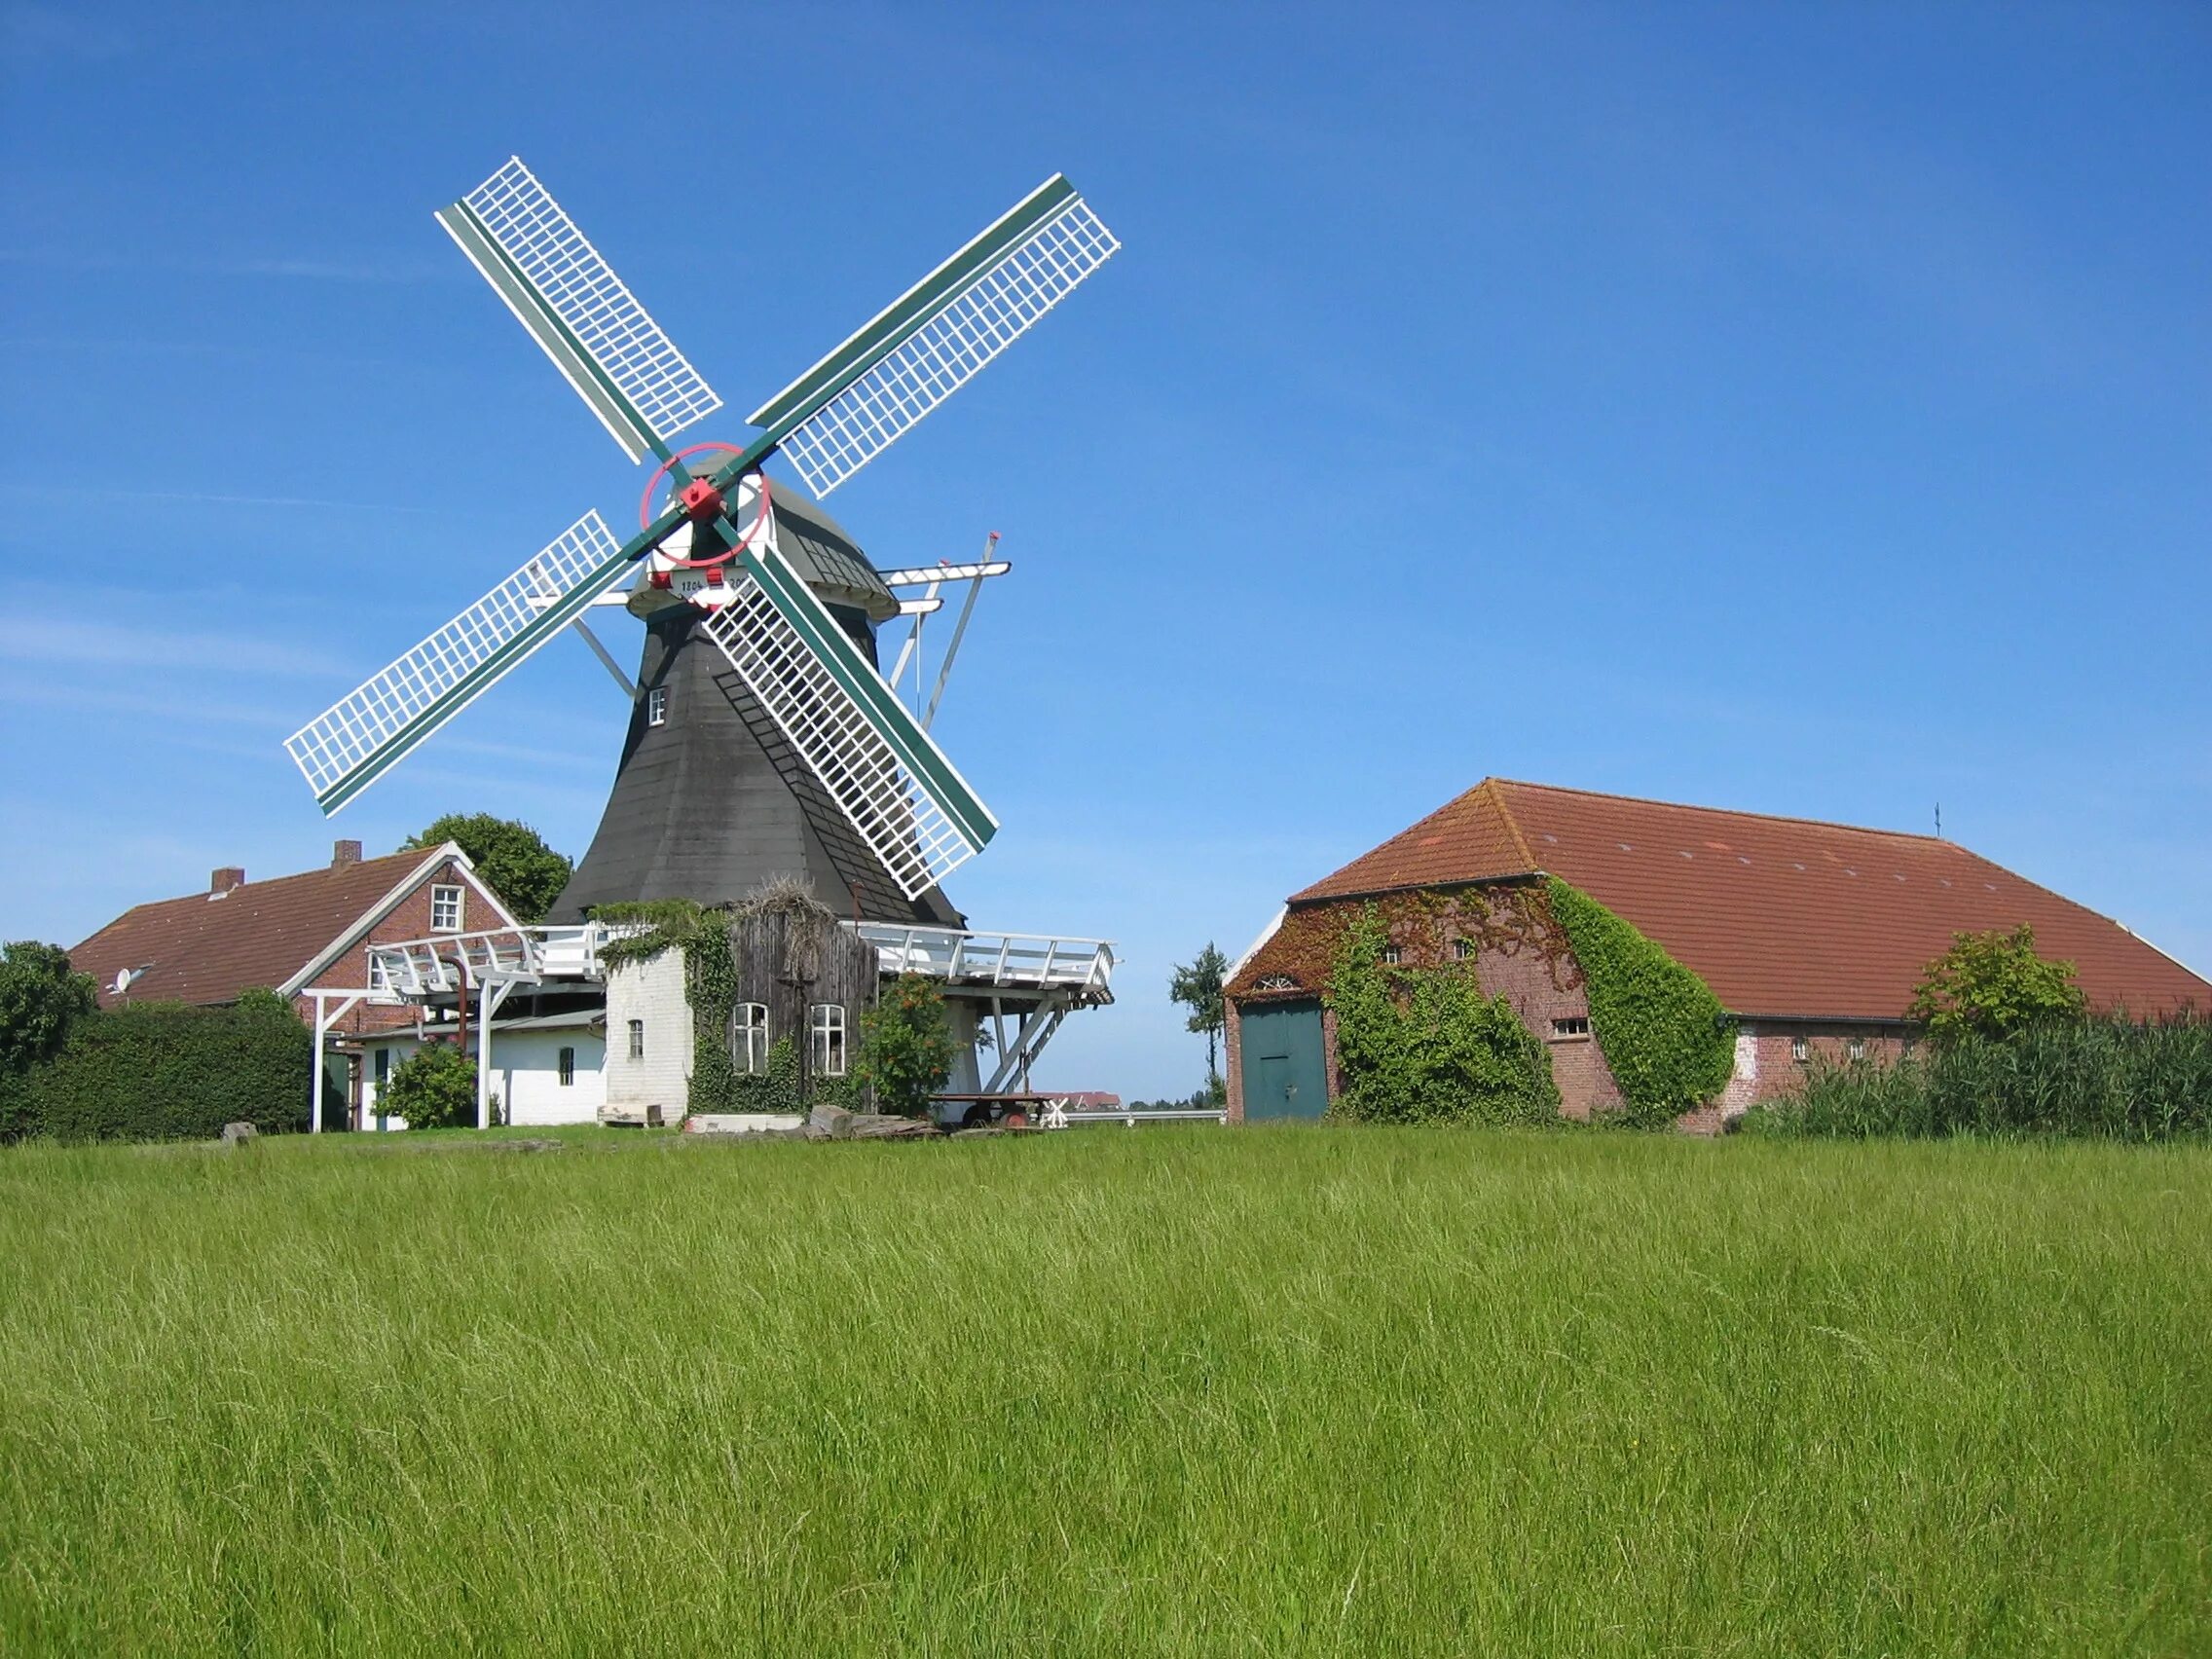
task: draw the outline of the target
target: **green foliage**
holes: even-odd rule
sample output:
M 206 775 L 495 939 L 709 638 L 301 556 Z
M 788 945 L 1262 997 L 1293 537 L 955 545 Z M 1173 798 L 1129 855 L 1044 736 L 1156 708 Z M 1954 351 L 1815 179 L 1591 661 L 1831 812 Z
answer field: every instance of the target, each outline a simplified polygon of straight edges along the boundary
M 886 987 L 874 1006 L 862 1014 L 855 1077 L 873 1094 L 878 1112 L 910 1117 L 928 1116 L 932 1094 L 942 1088 L 951 1072 L 953 1046 L 941 990 L 936 981 L 919 974 L 903 974 Z
M 58 1051 L 19 1072 L 0 1074 L 0 1140 L 44 1135 L 59 1140 L 212 1138 L 231 1121 L 250 1122 L 265 1132 L 304 1129 L 312 1067 L 312 1037 L 291 1009 L 272 992 L 249 992 L 234 1007 L 202 1008 L 151 1003 L 90 1013 L 73 1019 Z M 325 1124 L 333 1127 L 342 1122 L 343 1102 L 326 1081 Z
M 2086 1006 L 2071 962 L 2044 960 L 2036 951 L 2032 927 L 2024 923 L 2010 932 L 1956 933 L 1951 947 L 1927 965 L 1905 1017 L 1925 1024 L 1932 1040 L 1939 1045 L 1967 1036 L 2001 1039 L 2035 1022 L 2080 1017 Z
M 1485 999 L 1470 964 L 1407 971 L 1382 962 L 1385 929 L 1374 905 L 1367 905 L 1344 932 L 1331 969 L 1329 1002 L 1336 1014 L 1340 1091 L 1329 1113 L 1352 1121 L 1401 1123 L 1551 1124 L 1557 1121 L 1561 1102 L 1545 1046 L 1528 1030 L 1505 998 Z
M 1734 1025 L 1706 982 L 1624 919 L 1564 881 L 1553 877 L 1548 886 L 1553 913 L 1566 933 L 1584 977 L 1593 1034 L 1627 1103 L 1618 1120 L 1635 1126 L 1662 1126 L 1711 1099 L 1727 1085 L 1734 1068 Z
M 61 1047 L 73 1022 L 96 1009 L 95 986 L 89 976 L 73 972 L 66 953 L 58 946 L 24 940 L 0 945 L 0 1073 L 18 1073 L 54 1055 Z
M 600 961 L 608 966 L 648 961 L 671 947 L 686 948 L 711 934 L 722 932 L 727 913 L 682 898 L 599 905 L 591 911 L 593 919 L 608 925 L 638 929 L 609 939 L 600 948 Z
M 2212 1134 L 2212 1024 L 2199 1020 L 2151 1023 L 2113 1019 L 2040 1020 L 1998 1038 L 1963 1031 L 1922 1055 L 1886 1068 L 1869 1064 L 1817 1067 L 1800 1095 L 1764 1104 L 1747 1116 L 1742 1126 L 1756 1132 L 1838 1138 L 1988 1136 L 2070 1137 L 2152 1141 Z
M 1191 1032 L 1203 1034 L 1207 1041 L 1207 1076 L 1210 1082 L 1218 1080 L 1217 1044 L 1225 1023 L 1223 985 L 1228 965 L 1225 957 L 1210 940 L 1191 965 L 1174 965 L 1168 989 L 1171 1000 L 1191 1009 L 1186 1027 Z
M 443 815 L 403 843 L 404 848 L 431 848 L 453 840 L 467 855 L 477 872 L 522 923 L 539 922 L 572 874 L 572 861 L 555 851 L 528 825 L 487 813 L 456 814 Z
M 380 1112 L 403 1119 L 410 1130 L 476 1125 L 476 1064 L 456 1042 L 433 1041 L 426 1043 L 393 1068 L 378 1101 Z

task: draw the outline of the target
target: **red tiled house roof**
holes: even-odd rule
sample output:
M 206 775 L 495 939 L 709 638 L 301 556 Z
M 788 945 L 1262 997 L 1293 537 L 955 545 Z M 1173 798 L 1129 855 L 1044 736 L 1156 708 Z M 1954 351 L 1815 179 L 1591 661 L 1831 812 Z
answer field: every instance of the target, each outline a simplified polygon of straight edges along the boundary
M 135 906 L 68 952 L 73 969 L 92 976 L 105 1004 L 118 972 L 151 964 L 151 971 L 131 982 L 131 1001 L 175 1001 L 203 1005 L 228 1003 L 251 987 L 295 991 L 331 954 L 361 937 L 429 872 L 452 861 L 463 872 L 471 868 L 457 845 L 419 849 Z M 476 892 L 490 897 L 480 882 L 470 881 Z
M 1628 919 L 1706 979 L 1726 1008 L 1738 1014 L 1889 1021 L 1900 1018 L 1925 965 L 1949 945 L 1953 933 L 2031 925 L 2043 955 L 2073 961 L 2091 1006 L 2140 1014 L 2212 1014 L 2212 984 L 2121 926 L 1946 840 L 1811 821 L 1677 805 L 1492 778 L 1290 900 L 1291 913 L 1320 903 L 1399 890 L 1558 875 Z M 1267 969 L 1265 944 L 1237 973 L 1232 989 L 1247 989 Z

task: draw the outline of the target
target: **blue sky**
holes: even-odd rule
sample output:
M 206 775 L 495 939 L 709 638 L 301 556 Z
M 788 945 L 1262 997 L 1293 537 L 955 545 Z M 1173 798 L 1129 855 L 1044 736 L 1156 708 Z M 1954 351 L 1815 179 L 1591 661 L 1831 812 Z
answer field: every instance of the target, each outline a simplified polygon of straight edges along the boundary
M 2169 7 L 505 7 L 10 6 L 0 11 L 0 937 L 77 940 L 130 903 L 195 889 L 221 863 L 268 876 L 319 863 L 339 833 L 383 851 L 446 808 L 517 814 L 580 854 L 609 782 L 625 709 L 579 642 L 559 641 L 330 825 L 278 748 L 285 733 L 488 587 L 590 505 L 622 522 L 640 480 L 429 217 L 514 151 L 529 161 L 737 412 L 751 407 L 1051 170 L 1067 170 L 1126 245 L 1108 270 L 831 503 L 880 565 L 967 556 L 995 529 L 1016 571 L 985 592 L 937 731 L 1006 828 L 951 888 L 977 925 L 1115 937 L 1126 955 L 1119 1006 L 1063 1029 L 1046 1077 L 1145 1095 L 1194 1087 L 1203 1054 L 1162 994 L 1168 968 L 1212 938 L 1235 955 L 1282 898 L 1489 774 L 1912 830 L 1932 827 L 2134 926 L 2186 961 L 2212 969 L 2212 562 L 2211 13 Z

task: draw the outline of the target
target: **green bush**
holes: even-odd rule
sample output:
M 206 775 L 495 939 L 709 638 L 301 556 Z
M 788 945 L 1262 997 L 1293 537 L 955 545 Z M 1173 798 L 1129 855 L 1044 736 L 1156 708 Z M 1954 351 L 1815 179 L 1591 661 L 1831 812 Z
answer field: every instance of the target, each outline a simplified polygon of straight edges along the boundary
M 1967 1033 L 1893 1067 L 1825 1065 L 1814 1069 L 1801 1095 L 1765 1104 L 1747 1115 L 1742 1126 L 1755 1132 L 1842 1138 L 1979 1136 L 2093 1138 L 2151 1141 L 2212 1133 L 2212 1025 L 2200 1020 L 2151 1023 L 2112 1018 L 2047 1021 L 2017 1029 L 2004 1039 Z
M 60 1049 L 44 1062 L 0 1080 L 0 1140 L 38 1134 L 68 1141 L 213 1138 L 227 1122 L 247 1121 L 266 1133 L 306 1129 L 313 1052 L 311 1034 L 288 1006 L 270 991 L 249 991 L 233 1007 L 206 1008 L 152 1003 L 92 1013 L 74 1020 Z M 325 1126 L 337 1127 L 344 1122 L 344 1102 L 326 1076 Z
M 2037 953 L 2032 926 L 2023 923 L 2010 932 L 1955 933 L 1952 945 L 1927 965 L 1905 1016 L 1925 1027 L 1931 1040 L 1940 1046 L 1963 1036 L 2000 1038 L 2021 1028 L 2049 1020 L 2077 1018 L 2085 1011 L 2085 995 L 2075 981 L 2076 969 L 2071 962 L 2046 960 Z
M 403 1119 L 410 1130 L 473 1125 L 477 1123 L 477 1066 L 456 1042 L 433 1041 L 424 1044 L 392 1070 L 377 1101 L 380 1113 Z
M 1553 878 L 1549 884 L 1552 911 L 1566 933 L 1585 980 L 1593 1035 L 1627 1104 L 1619 1120 L 1638 1126 L 1661 1126 L 1711 1099 L 1727 1085 L 1734 1068 L 1734 1027 L 1709 985 L 1628 921 L 1566 882 Z
M 1560 1100 L 1546 1047 L 1530 1032 L 1505 998 L 1485 999 L 1471 969 L 1460 965 L 1406 972 L 1382 962 L 1385 927 L 1371 904 L 1345 930 L 1332 965 L 1329 1002 L 1336 1015 L 1340 1089 L 1329 1115 L 1357 1122 L 1503 1124 L 1550 1124 L 1558 1122 Z
M 18 1072 L 51 1057 L 64 1043 L 71 1025 L 96 1009 L 95 987 L 90 976 L 73 972 L 67 954 L 59 947 L 34 940 L 20 940 L 0 945 L 0 1072 Z
M 873 1095 L 877 1112 L 909 1117 L 928 1116 L 931 1097 L 949 1079 L 953 1058 L 953 1045 L 940 988 L 935 980 L 918 974 L 903 974 L 884 988 L 876 1004 L 863 1013 L 860 1023 L 861 1037 L 854 1075 Z

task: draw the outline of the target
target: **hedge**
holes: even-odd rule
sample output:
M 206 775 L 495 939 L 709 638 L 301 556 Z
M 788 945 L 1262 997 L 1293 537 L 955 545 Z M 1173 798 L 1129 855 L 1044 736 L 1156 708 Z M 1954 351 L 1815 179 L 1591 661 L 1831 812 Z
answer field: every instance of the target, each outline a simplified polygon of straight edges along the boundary
M 236 1006 L 215 1008 L 152 1003 L 94 1013 L 75 1021 L 59 1052 L 20 1073 L 0 1078 L 0 1141 L 40 1135 L 67 1141 L 214 1138 L 228 1122 L 246 1121 L 265 1132 L 305 1130 L 313 1055 L 311 1034 L 289 1007 L 271 992 L 249 992 Z M 345 1109 L 332 1078 L 326 1073 L 325 1127 L 343 1126 Z

